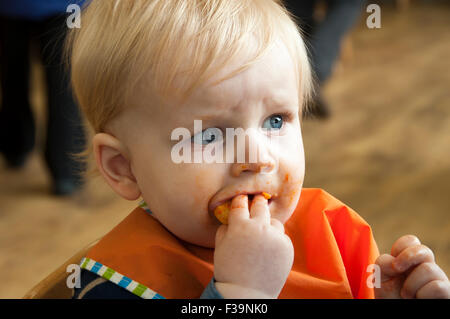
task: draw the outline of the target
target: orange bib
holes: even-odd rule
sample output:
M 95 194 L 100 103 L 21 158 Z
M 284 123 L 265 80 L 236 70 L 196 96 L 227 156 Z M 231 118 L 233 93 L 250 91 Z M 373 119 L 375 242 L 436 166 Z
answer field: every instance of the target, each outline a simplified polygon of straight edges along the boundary
M 367 271 L 367 266 L 373 264 L 379 253 L 369 225 L 354 211 L 321 189 L 303 189 L 299 203 L 292 216 L 285 224 L 286 234 L 291 238 L 295 252 L 293 267 L 278 298 L 374 298 L 373 289 L 368 287 L 367 280 L 372 273 Z M 82 262 L 82 266 L 144 298 L 199 298 L 205 288 L 213 276 L 213 256 L 214 250 L 190 244 L 177 238 L 141 207 L 138 207 L 92 248 Z

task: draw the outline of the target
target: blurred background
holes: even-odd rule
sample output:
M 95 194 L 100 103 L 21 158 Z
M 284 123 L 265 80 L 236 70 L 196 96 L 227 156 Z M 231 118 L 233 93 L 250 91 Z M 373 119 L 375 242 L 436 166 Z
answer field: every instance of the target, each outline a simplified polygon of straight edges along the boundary
M 326 77 L 318 80 L 320 87 L 315 112 L 303 121 L 303 133 L 306 156 L 306 176 L 304 186 L 323 188 L 359 213 L 371 226 L 381 253 L 389 252 L 394 240 L 405 234 L 415 234 L 434 251 L 437 262 L 449 276 L 450 272 L 450 23 L 450 1 L 429 0 L 369 1 L 352 21 L 345 18 L 347 28 L 338 39 L 337 54 Z M 84 246 L 102 236 L 123 219 L 137 204 L 117 197 L 101 178 L 88 179 L 83 183 L 57 184 L 48 156 L 50 109 L 48 65 L 38 40 L 32 38 L 29 53 L 30 60 L 29 103 L 34 117 L 35 133 L 34 143 L 23 160 L 14 164 L 0 153 L 0 283 L 0 298 L 20 298 L 30 289 Z M 364 9 L 369 3 L 377 3 L 381 9 L 381 28 L 368 29 L 366 21 L 371 14 Z M 321 3 L 314 11 L 314 21 L 325 21 L 330 5 Z M 72 131 L 69 140 L 80 139 L 76 131 Z M 3 105 L 0 104 L 0 122 L 4 129 L 6 124 L 1 118 Z M 309 43 L 314 44 L 315 37 L 311 35 Z M 71 121 L 78 115 L 71 113 Z

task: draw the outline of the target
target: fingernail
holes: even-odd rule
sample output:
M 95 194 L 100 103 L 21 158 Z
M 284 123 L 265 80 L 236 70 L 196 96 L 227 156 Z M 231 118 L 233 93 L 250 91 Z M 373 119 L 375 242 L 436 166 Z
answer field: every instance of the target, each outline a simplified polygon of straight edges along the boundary
M 244 208 L 248 207 L 248 200 L 247 195 L 238 195 L 232 200 L 231 205 L 231 209 L 240 208 Z
M 255 196 L 255 200 L 256 199 L 264 201 L 268 202 L 266 201 L 268 201 L 268 197 L 267 199 L 264 195 L 261 194 L 259 194 Z

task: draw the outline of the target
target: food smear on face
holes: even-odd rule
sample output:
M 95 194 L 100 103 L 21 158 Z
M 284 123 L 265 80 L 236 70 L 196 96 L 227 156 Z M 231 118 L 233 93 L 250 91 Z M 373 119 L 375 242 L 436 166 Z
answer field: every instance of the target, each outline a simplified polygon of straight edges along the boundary
M 269 194 L 265 192 L 261 192 L 263 193 L 261 194 L 265 199 L 269 200 L 272 196 Z
M 229 213 L 231 209 L 231 200 L 229 200 L 224 203 L 218 206 L 214 209 L 214 214 L 217 219 L 223 224 L 227 225 L 228 221 Z M 262 191 L 261 195 L 267 200 L 271 199 L 272 195 L 268 193 Z M 251 207 L 251 201 L 249 198 L 249 207 Z

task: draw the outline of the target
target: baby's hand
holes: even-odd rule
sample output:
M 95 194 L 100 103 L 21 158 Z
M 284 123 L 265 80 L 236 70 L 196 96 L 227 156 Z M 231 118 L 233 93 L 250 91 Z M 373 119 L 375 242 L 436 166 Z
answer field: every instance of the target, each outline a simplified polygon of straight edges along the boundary
M 248 199 L 246 195 L 239 195 L 232 200 L 231 208 L 228 225 L 221 225 L 217 231 L 214 258 L 214 276 L 216 280 L 216 288 L 226 298 L 277 298 L 284 285 L 293 264 L 294 250 L 291 240 L 284 232 L 284 226 L 280 221 L 271 218 L 267 200 L 261 195 L 255 196 L 250 212 L 248 208 Z
M 380 265 L 381 273 L 381 288 L 375 288 L 375 297 L 392 299 L 397 298 L 418 298 L 422 299 L 426 298 L 441 299 L 445 299 L 450 298 L 450 284 L 446 275 L 435 262 L 433 252 L 427 247 L 421 244 L 418 238 L 412 235 L 406 235 L 397 240 L 392 247 L 391 254 L 384 254 L 378 257 L 376 264 Z

